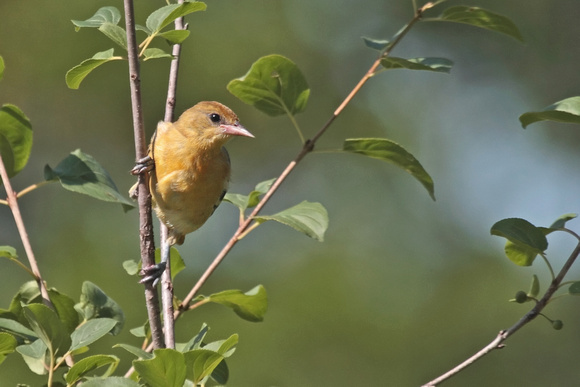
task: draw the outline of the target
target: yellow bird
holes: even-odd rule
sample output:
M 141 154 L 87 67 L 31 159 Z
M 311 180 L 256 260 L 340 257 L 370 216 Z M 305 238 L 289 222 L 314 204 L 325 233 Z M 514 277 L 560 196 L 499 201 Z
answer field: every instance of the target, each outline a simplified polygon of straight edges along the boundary
M 204 101 L 197 104 L 183 113 L 175 123 L 160 122 L 152 139 L 148 155 L 153 161 L 154 167 L 150 175 L 150 187 L 154 208 L 159 219 L 168 226 L 168 245 L 183 244 L 185 235 L 199 229 L 214 212 L 221 202 L 226 192 L 230 178 L 230 159 L 227 151 L 223 146 L 233 136 L 255 137 L 240 124 L 237 116 L 232 110 L 220 103 Z

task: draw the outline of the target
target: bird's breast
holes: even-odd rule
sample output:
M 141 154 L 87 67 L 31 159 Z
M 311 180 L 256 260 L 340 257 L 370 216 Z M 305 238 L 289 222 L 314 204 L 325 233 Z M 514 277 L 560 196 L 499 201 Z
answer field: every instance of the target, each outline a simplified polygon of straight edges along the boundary
M 154 155 L 155 168 L 151 186 L 157 213 L 170 227 L 183 234 L 191 232 L 202 226 L 211 215 L 219 203 L 228 185 L 230 177 L 230 171 L 229 160 L 224 150 L 200 152 L 183 152 L 183 148 L 173 150 L 168 147 L 156 147 Z

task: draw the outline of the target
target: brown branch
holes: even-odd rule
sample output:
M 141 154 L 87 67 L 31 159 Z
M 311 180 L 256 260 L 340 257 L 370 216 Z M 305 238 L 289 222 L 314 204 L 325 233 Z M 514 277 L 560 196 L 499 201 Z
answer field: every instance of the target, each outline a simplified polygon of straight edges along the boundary
M 447 372 L 427 383 L 422 387 L 433 387 L 450 378 L 463 370 L 495 349 L 500 349 L 504 347 L 503 342 L 520 329 L 538 316 L 542 311 L 560 286 L 565 276 L 568 272 L 580 253 L 580 242 L 576 247 L 566 262 L 557 276 L 552 281 L 549 287 L 542 298 L 538 301 L 534 307 L 509 329 L 500 331 L 498 335 L 487 345 L 475 354 L 457 366 Z
M 174 290 L 171 275 L 170 247 L 167 243 L 168 229 L 164 223 L 160 221 L 160 241 L 162 262 L 166 263 L 165 271 L 163 272 L 161 281 L 162 285 L 161 289 L 164 321 L 164 325 L 165 343 L 168 348 L 175 348 L 175 326 L 173 302 L 174 296 Z M 168 88 L 165 111 L 164 121 L 169 122 L 173 122 L 174 116 L 178 75 L 181 49 L 181 44 L 174 44 L 172 50 L 173 58 L 171 62 L 168 84 Z M 180 17 L 175 20 L 175 30 L 185 30 L 184 18 Z M 179 4 L 183 3 L 183 0 L 178 0 Z
M 0 176 L 4 185 L 7 196 L 7 203 L 12 212 L 18 231 L 26 253 L 34 278 L 37 283 L 44 304 L 54 309 L 54 307 L 50 300 L 46 285 L 43 280 L 30 242 L 18 204 L 17 194 L 13 189 L 10 182 L 7 171 L 2 158 L 0 156 Z
M 139 62 L 136 39 L 133 0 L 124 0 L 125 19 L 126 25 L 127 43 L 132 110 L 135 146 L 136 160 L 142 160 L 147 153 L 143 114 L 141 102 L 141 92 Z M 154 254 L 155 250 L 151 209 L 151 198 L 148 187 L 146 174 L 139 174 L 138 179 L 138 194 L 140 245 L 142 267 L 149 267 L 155 264 Z M 163 333 L 160 317 L 158 294 L 151 282 L 144 282 L 145 297 L 153 342 L 156 348 L 164 348 Z
M 177 310 L 174 315 L 176 320 L 184 311 L 188 310 L 188 305 L 193 299 L 199 290 L 216 269 L 239 240 L 258 214 L 283 182 L 289 175 L 300 161 L 309 153 L 313 151 L 315 145 L 318 140 L 326 131 L 338 116 L 351 101 L 369 79 L 376 74 L 376 70 L 381 65 L 381 60 L 388 56 L 395 47 L 409 31 L 415 23 L 421 19 L 423 10 L 427 9 L 429 5 L 425 5 L 423 8 L 417 11 L 409 23 L 398 33 L 396 37 L 381 54 L 345 99 L 334 112 L 330 118 L 312 138 L 306 141 L 304 145 L 298 154 L 288 165 L 244 222 L 242 222 L 231 238 L 202 275 L 184 299 Z

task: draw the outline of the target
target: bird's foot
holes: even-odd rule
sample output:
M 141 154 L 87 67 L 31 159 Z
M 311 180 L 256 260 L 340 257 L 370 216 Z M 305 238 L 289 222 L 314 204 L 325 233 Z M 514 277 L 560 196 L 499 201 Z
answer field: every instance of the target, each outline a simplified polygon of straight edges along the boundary
M 154 159 L 149 156 L 147 156 L 137 160 L 136 164 L 130 172 L 133 175 L 139 175 L 145 172 L 148 172 L 154 169 L 155 165 Z
M 163 272 L 165 271 L 166 265 L 165 261 L 161 263 L 144 268 L 140 269 L 139 275 L 142 277 L 139 283 L 147 283 L 152 282 L 152 286 L 155 287 L 159 281 Z

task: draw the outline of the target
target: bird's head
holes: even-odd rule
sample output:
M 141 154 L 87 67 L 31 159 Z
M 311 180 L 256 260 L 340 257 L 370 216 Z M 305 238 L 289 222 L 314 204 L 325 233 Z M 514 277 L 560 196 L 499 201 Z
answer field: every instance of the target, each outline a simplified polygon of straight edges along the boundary
M 220 146 L 224 144 L 233 136 L 239 136 L 254 137 L 251 133 L 240 124 L 238 118 L 234 112 L 223 104 L 213 101 L 204 101 L 197 104 L 183 113 L 176 123 L 176 124 L 187 137 L 193 137 L 209 146 Z

